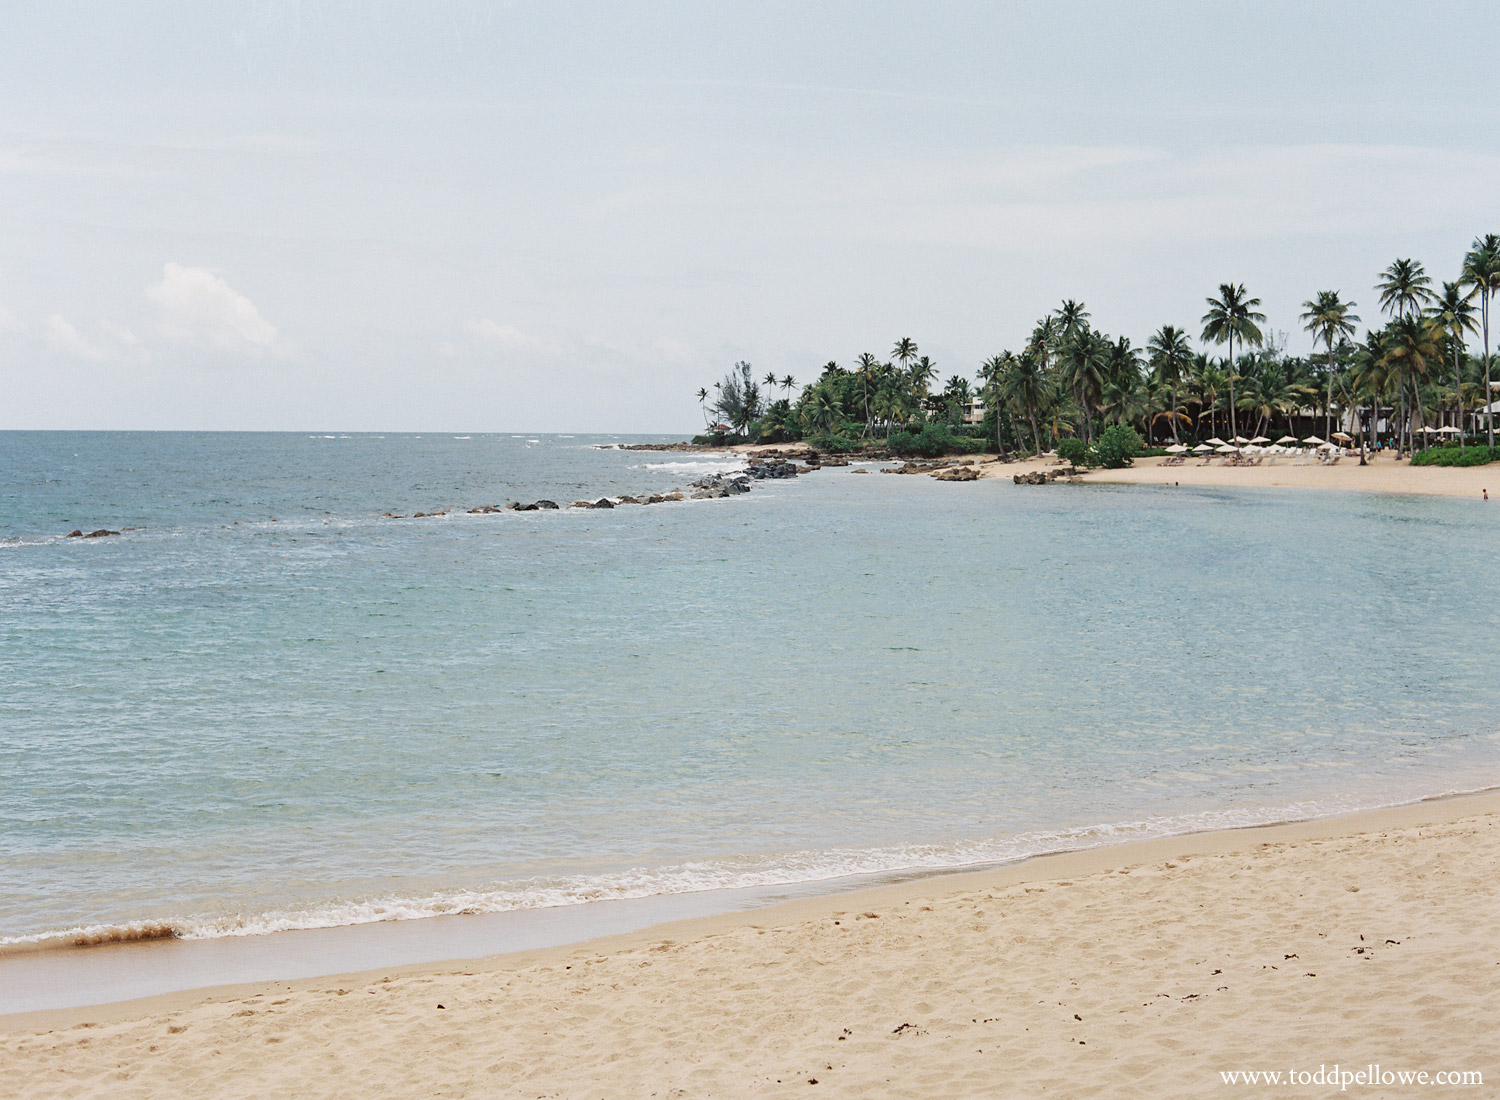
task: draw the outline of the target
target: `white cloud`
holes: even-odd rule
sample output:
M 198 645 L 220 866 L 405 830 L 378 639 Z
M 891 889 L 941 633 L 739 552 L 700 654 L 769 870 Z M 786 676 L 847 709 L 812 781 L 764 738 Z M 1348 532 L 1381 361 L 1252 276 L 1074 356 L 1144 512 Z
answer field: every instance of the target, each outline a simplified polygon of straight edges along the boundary
M 0 307 L 0 334 L 7 333 L 14 333 L 19 334 L 26 332 L 26 326 L 7 309 Z
M 44 343 L 53 351 L 74 358 L 96 363 L 144 362 L 150 355 L 135 335 L 129 330 L 102 321 L 105 338 L 92 338 L 83 334 L 80 330 L 60 314 L 52 314 L 47 318 L 43 328 Z
M 513 351 L 536 352 L 551 354 L 557 354 L 561 349 L 550 341 L 529 335 L 508 324 L 502 324 L 486 319 L 470 320 L 465 327 L 472 334 L 480 339 L 483 343 Z
M 162 280 L 147 289 L 147 296 L 161 311 L 160 334 L 175 343 L 203 345 L 230 351 L 264 351 L 272 348 L 277 338 L 277 329 L 262 317 L 254 304 L 211 270 L 169 262 L 164 265 Z

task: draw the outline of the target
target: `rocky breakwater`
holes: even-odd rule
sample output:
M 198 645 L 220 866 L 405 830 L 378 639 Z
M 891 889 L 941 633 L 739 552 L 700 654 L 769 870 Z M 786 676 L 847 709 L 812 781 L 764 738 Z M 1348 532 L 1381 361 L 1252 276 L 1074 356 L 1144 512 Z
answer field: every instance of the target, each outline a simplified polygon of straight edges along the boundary
M 1018 485 L 1043 485 L 1051 483 L 1061 478 L 1072 478 L 1078 474 L 1077 468 L 1071 465 L 1041 470 L 1037 470 L 1013 475 L 1013 482 Z

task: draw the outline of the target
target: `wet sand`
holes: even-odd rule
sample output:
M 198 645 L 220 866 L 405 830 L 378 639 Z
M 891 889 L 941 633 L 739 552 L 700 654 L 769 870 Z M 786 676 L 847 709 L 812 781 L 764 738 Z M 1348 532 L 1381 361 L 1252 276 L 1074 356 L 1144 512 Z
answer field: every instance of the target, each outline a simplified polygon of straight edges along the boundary
M 587 1097 L 840 1095 L 927 1097 L 1252 1095 L 1265 1089 L 1223 1086 L 1220 1071 L 1266 1068 L 1314 1071 L 1321 1065 L 1479 1071 L 1500 1081 L 1500 951 L 1497 947 L 1500 794 L 1488 793 L 1315 822 L 1203 834 L 1046 857 L 998 870 L 945 876 L 668 925 L 591 943 L 476 961 L 181 994 L 112 1006 L 0 1018 L 0 1079 L 15 1096 L 526 1096 Z M 1423 1095 L 1475 1095 L 1482 1090 L 1425 1088 Z

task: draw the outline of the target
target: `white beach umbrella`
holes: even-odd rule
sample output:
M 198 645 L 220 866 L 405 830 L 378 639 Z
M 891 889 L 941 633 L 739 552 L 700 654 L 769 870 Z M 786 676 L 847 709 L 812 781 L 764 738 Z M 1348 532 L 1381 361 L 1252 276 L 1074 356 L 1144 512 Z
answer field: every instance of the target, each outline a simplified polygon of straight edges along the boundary
M 1311 435 L 1303 440 L 1304 443 L 1316 446 L 1322 446 L 1326 444 L 1326 441 L 1315 435 Z
M 1265 444 L 1271 442 L 1269 438 L 1259 435 L 1247 441 L 1252 444 Z
M 1441 434 L 1462 434 L 1462 429 L 1452 426 L 1444 426 L 1436 430 Z
M 1275 441 L 1278 445 L 1282 445 L 1290 443 L 1295 443 L 1299 442 L 1296 438 L 1285 434 L 1284 436 Z
M 1325 442 L 1320 444 L 1317 449 L 1322 450 L 1333 450 L 1338 449 L 1336 445 L 1330 442 Z
M 1207 442 L 1211 447 L 1221 447 L 1226 445 L 1226 441 L 1216 436 L 1209 439 Z
M 1333 433 L 1332 439 L 1348 442 L 1352 442 L 1353 437 L 1341 431 Z
M 1233 438 L 1232 442 L 1239 445 L 1243 445 L 1252 442 L 1252 441 L 1242 436 L 1237 435 Z
M 1208 452 L 1214 449 L 1205 443 L 1195 446 L 1192 450 L 1197 453 L 1201 453 Z
M 1237 450 L 1235 447 L 1225 444 L 1215 448 L 1215 452 L 1222 454 L 1233 453 Z
M 1183 453 L 1189 449 L 1183 445 L 1175 443 L 1164 448 L 1168 453 L 1175 454 Z

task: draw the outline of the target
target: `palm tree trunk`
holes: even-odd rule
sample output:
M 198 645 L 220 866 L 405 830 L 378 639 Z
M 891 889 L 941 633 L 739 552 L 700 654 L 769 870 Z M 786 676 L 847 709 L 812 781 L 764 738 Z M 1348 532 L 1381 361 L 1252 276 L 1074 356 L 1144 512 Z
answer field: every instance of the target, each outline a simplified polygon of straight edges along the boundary
M 1487 412 L 1488 441 L 1492 452 L 1495 445 L 1492 404 L 1491 373 L 1489 329 L 1489 301 L 1490 293 L 1487 288 L 1481 295 L 1481 305 L 1484 336 L 1485 370 L 1485 392 L 1483 396 Z
M 1229 351 L 1229 374 L 1228 378 L 1229 390 L 1229 420 L 1231 440 L 1238 434 L 1235 416 L 1234 373 L 1234 344 L 1233 333 L 1231 332 L 1228 343 Z
M 1174 444 L 1180 444 L 1178 433 L 1177 416 L 1177 388 L 1175 383 L 1170 387 L 1171 397 L 1171 420 Z
M 1454 355 L 1456 391 L 1456 417 L 1455 424 L 1460 430 L 1460 452 L 1464 453 L 1466 446 L 1463 431 L 1461 386 L 1462 388 L 1461 372 L 1458 347 L 1455 342 Z
M 1038 425 L 1036 418 L 1034 409 L 1028 409 L 1028 415 L 1033 435 L 1033 441 L 1036 454 L 1040 455 L 1042 453 L 1041 438 Z

